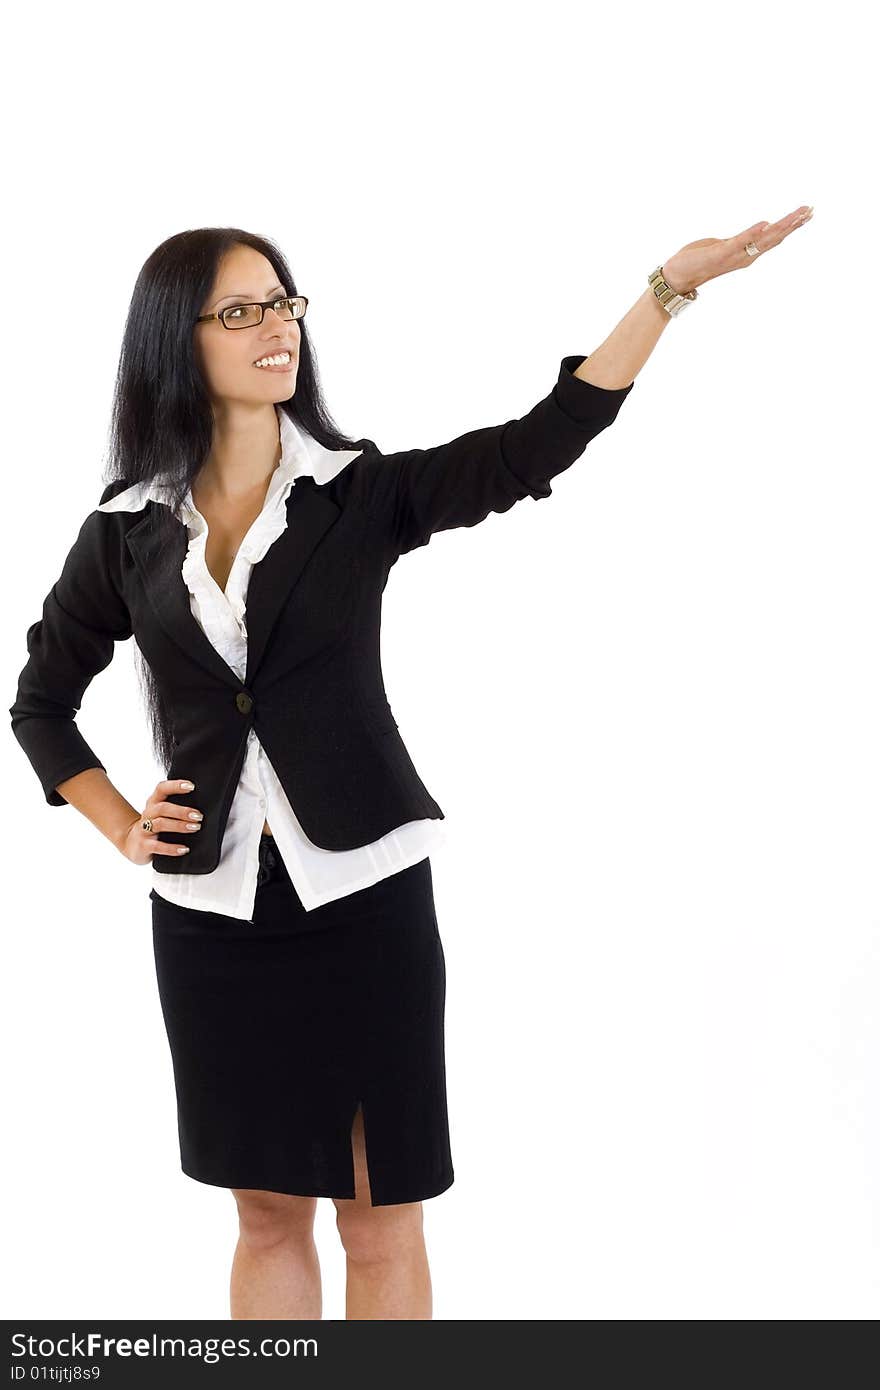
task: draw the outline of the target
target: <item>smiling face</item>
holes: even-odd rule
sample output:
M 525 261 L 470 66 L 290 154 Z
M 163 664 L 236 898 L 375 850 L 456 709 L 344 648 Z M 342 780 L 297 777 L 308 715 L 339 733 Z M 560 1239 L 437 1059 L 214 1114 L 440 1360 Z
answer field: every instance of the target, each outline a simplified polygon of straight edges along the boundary
M 238 329 L 226 329 L 218 319 L 196 324 L 194 328 L 196 358 L 212 398 L 218 401 L 238 401 L 250 404 L 273 403 L 289 399 L 294 394 L 300 346 L 299 321 L 282 319 L 273 308 L 267 308 L 259 325 Z M 290 293 L 289 287 L 281 284 L 271 263 L 263 254 L 248 246 L 236 245 L 222 258 L 212 290 L 199 312 L 205 314 L 218 312 L 227 307 L 250 302 L 262 302 Z M 287 350 L 291 359 L 286 365 L 257 367 L 254 362 Z

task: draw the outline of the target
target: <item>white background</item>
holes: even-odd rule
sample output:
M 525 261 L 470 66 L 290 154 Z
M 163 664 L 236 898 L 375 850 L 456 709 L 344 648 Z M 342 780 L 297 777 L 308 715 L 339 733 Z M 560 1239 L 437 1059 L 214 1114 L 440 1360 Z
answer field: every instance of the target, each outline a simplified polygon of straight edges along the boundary
M 447 970 L 447 1067 L 455 1184 L 424 1206 L 436 1319 L 854 1319 L 878 1315 L 878 1106 L 878 529 L 875 241 L 871 68 L 865 7 L 560 4 L 506 4 L 255 6 L 32 7 L 5 32 L 4 151 L 4 680 L 10 706 L 33 622 L 83 519 L 99 501 L 113 379 L 128 301 L 141 264 L 162 239 L 191 226 L 234 223 L 277 239 L 310 301 L 309 324 L 330 411 L 343 431 L 393 449 L 430 445 L 523 414 L 553 387 L 563 355 L 593 352 L 646 287 L 649 271 L 685 244 L 813 204 L 814 220 L 747 270 L 713 281 L 664 332 L 615 422 L 553 486 L 553 497 L 436 538 L 395 566 L 385 596 L 382 657 L 390 701 L 419 772 L 446 813 L 447 845 L 431 860 Z M 4 1316 L 225 1319 L 237 1221 L 231 1196 L 179 1172 L 172 1072 L 153 973 L 148 873 L 131 865 L 73 808 L 52 809 L 10 732 L 4 747 Z M 86 694 L 79 725 L 125 796 L 140 805 L 157 779 L 129 643 Z M 326 1318 L 343 1318 L 344 1260 L 329 1199 L 317 1219 Z

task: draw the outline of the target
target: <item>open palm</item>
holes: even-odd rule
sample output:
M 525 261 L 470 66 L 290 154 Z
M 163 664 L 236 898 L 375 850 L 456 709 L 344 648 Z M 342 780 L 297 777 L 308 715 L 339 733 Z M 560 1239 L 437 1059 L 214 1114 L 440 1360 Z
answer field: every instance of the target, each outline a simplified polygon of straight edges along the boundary
M 813 208 L 803 205 L 775 223 L 761 222 L 748 227 L 728 238 L 704 238 L 687 244 L 663 264 L 663 275 L 672 289 L 679 293 L 687 293 L 708 281 L 735 270 L 746 268 L 767 251 L 777 246 L 796 229 L 806 223 L 812 215 Z M 747 252 L 746 245 L 754 246 L 758 251 Z

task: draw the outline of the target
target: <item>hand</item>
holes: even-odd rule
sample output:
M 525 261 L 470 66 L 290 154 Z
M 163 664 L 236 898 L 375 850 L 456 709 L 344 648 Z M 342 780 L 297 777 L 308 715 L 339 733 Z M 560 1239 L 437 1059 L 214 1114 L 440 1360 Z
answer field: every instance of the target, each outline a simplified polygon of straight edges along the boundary
M 812 216 L 812 209 L 804 205 L 775 223 L 759 222 L 726 239 L 707 238 L 689 243 L 663 264 L 663 276 L 675 292 L 685 294 L 712 279 L 735 270 L 747 268 L 759 259 L 759 255 L 751 255 L 744 250 L 747 243 L 754 242 L 760 254 L 775 247 Z
M 179 780 L 161 780 L 157 784 L 147 803 L 142 815 L 133 823 L 124 836 L 120 848 L 122 853 L 135 864 L 142 865 L 149 863 L 154 854 L 181 856 L 189 852 L 188 847 L 163 842 L 158 839 L 158 832 L 195 832 L 200 830 L 202 813 L 191 806 L 174 804 L 162 799 L 172 793 L 179 793 L 187 790 Z M 151 832 L 144 830 L 142 820 L 151 820 L 154 828 Z M 198 814 L 199 820 L 190 820 L 193 813 Z

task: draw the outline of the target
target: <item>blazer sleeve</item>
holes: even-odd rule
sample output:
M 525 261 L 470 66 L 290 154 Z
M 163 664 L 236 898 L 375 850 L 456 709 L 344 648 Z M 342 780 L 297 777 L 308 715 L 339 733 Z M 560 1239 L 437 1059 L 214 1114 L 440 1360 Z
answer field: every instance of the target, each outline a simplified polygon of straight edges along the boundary
M 353 483 L 360 506 L 382 526 L 396 556 L 428 543 L 433 533 L 446 529 L 475 526 L 492 512 L 502 513 L 527 496 L 537 500 L 551 496 L 550 480 L 571 465 L 596 435 L 613 423 L 634 382 L 618 389 L 602 388 L 573 375 L 585 358 L 582 354 L 563 357 L 554 388 L 523 417 L 492 426 L 475 429 L 439 446 L 382 455 L 373 445 L 355 462 Z
M 116 643 L 133 635 L 127 606 L 112 579 L 108 556 L 108 516 L 94 510 L 86 519 L 65 561 L 61 574 L 42 604 L 42 617 L 28 628 L 26 636 L 28 659 L 20 674 L 15 702 L 10 708 L 13 732 L 36 772 L 49 806 L 69 804 L 55 789 L 57 784 L 88 768 L 105 766 L 77 729 L 75 718 L 88 684 L 112 659 Z

